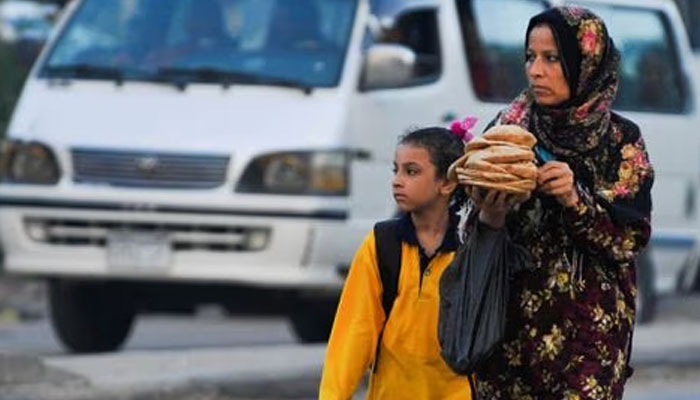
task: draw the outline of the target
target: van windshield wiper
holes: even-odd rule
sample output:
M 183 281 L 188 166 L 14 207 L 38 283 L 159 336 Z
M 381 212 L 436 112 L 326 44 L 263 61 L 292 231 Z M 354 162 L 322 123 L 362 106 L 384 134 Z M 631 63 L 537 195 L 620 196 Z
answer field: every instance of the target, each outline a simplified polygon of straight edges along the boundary
M 96 65 L 84 63 L 78 64 L 71 64 L 52 66 L 47 66 L 44 71 L 49 77 L 68 78 L 102 79 L 107 80 L 112 80 L 119 84 L 123 83 L 125 76 L 125 71 L 120 68 Z
M 235 84 L 242 84 L 265 85 L 288 87 L 302 90 L 305 94 L 310 94 L 313 89 L 312 86 L 296 81 L 280 78 L 263 76 L 251 73 L 210 67 L 189 68 L 169 67 L 159 68 L 155 78 L 159 80 L 173 83 L 181 89 L 184 90 L 187 85 L 193 82 L 220 83 L 226 88 Z

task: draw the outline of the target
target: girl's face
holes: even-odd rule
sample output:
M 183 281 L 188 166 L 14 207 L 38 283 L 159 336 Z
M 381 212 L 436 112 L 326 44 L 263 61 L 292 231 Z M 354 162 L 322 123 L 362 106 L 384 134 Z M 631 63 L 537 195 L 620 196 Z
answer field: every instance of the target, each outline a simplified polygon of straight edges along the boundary
M 432 162 L 429 153 L 425 148 L 408 144 L 400 144 L 396 149 L 394 164 L 394 177 L 392 181 L 392 190 L 395 201 L 402 212 L 415 212 L 435 206 L 441 199 L 448 199 L 455 185 L 437 176 L 436 167 Z
M 525 68 L 531 91 L 537 103 L 544 106 L 555 106 L 562 103 L 570 98 L 570 89 L 564 74 L 560 54 L 550 27 L 546 25 L 538 25 L 530 31 L 526 56 Z

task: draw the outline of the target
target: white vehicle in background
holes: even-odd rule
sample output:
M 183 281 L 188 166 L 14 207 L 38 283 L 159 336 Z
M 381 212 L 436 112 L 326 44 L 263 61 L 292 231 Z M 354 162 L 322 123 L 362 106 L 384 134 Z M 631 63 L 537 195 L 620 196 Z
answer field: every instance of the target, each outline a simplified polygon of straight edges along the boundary
M 481 128 L 525 86 L 523 67 L 523 38 L 528 19 L 552 3 L 532 0 L 171 0 L 165 8 L 160 0 L 74 0 L 64 12 L 54 39 L 48 44 L 29 77 L 7 133 L 3 149 L 0 189 L 0 237 L 7 273 L 49 280 L 53 328 L 68 349 L 81 352 L 115 350 L 125 341 L 137 314 L 148 311 L 189 311 L 198 303 L 217 302 L 237 312 L 259 307 L 288 313 L 301 341 L 322 341 L 327 337 L 344 275 L 359 243 L 375 222 L 393 215 L 395 208 L 390 196 L 391 163 L 397 136 L 415 125 L 445 125 L 458 116 L 478 115 Z M 696 89 L 689 73 L 690 51 L 677 12 L 669 2 L 652 1 L 643 6 L 621 1 L 583 1 L 603 14 L 625 58 L 618 109 L 642 126 L 657 173 L 655 189 L 655 241 L 691 232 L 697 212 L 699 135 L 690 128 L 697 126 Z M 639 72 L 640 65 L 652 54 L 668 69 L 663 77 Z M 646 96 L 648 86 L 665 85 L 660 97 Z M 651 277 L 650 261 L 641 276 Z

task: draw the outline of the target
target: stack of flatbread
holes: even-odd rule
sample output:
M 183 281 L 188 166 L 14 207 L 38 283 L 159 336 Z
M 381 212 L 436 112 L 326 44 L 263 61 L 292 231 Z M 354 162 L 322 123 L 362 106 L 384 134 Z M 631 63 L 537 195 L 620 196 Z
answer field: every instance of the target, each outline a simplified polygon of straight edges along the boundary
M 533 148 L 537 141 L 535 137 L 528 131 L 516 125 L 498 125 L 487 130 L 483 135 L 472 140 L 465 146 L 465 155 L 453 163 L 448 171 L 448 179 L 457 180 L 456 166 L 463 168 L 459 181 L 464 184 L 522 195 L 528 195 L 536 186 L 537 168 L 534 162 L 535 158 Z

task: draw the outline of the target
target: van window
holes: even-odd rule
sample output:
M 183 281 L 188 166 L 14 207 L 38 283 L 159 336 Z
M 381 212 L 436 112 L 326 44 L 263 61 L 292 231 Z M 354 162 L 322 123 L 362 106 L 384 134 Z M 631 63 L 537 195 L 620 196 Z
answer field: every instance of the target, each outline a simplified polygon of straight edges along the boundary
M 308 86 L 334 86 L 338 83 L 355 15 L 356 0 L 170 0 L 166 2 L 159 0 L 84 0 L 57 42 L 42 70 L 43 76 L 71 77 L 93 79 L 119 75 L 122 79 L 161 80 L 171 78 L 207 82 L 225 79 L 231 83 L 264 84 L 283 81 Z
M 668 113 L 683 113 L 688 110 L 689 100 L 688 83 L 680 67 L 677 47 L 670 28 L 670 24 L 665 15 L 657 11 L 638 8 L 609 6 L 595 3 L 581 5 L 591 9 L 606 22 L 611 36 L 622 55 L 619 92 L 616 101 L 613 105 L 615 109 L 631 111 L 646 111 Z
M 478 98 L 484 101 L 495 102 L 509 102 L 523 90 L 527 85 L 524 67 L 524 46 L 525 34 L 529 18 L 545 10 L 546 5 L 543 1 L 520 0 L 457 0 L 464 46 L 470 71 L 472 85 Z
M 383 26 L 378 33 L 367 29 L 363 47 L 367 48 L 375 43 L 398 44 L 408 47 L 416 54 L 416 63 L 411 82 L 401 87 L 416 86 L 436 81 L 440 76 L 442 69 L 440 46 L 440 41 L 436 9 L 429 8 L 411 10 L 400 13 L 396 20 L 388 26 Z

